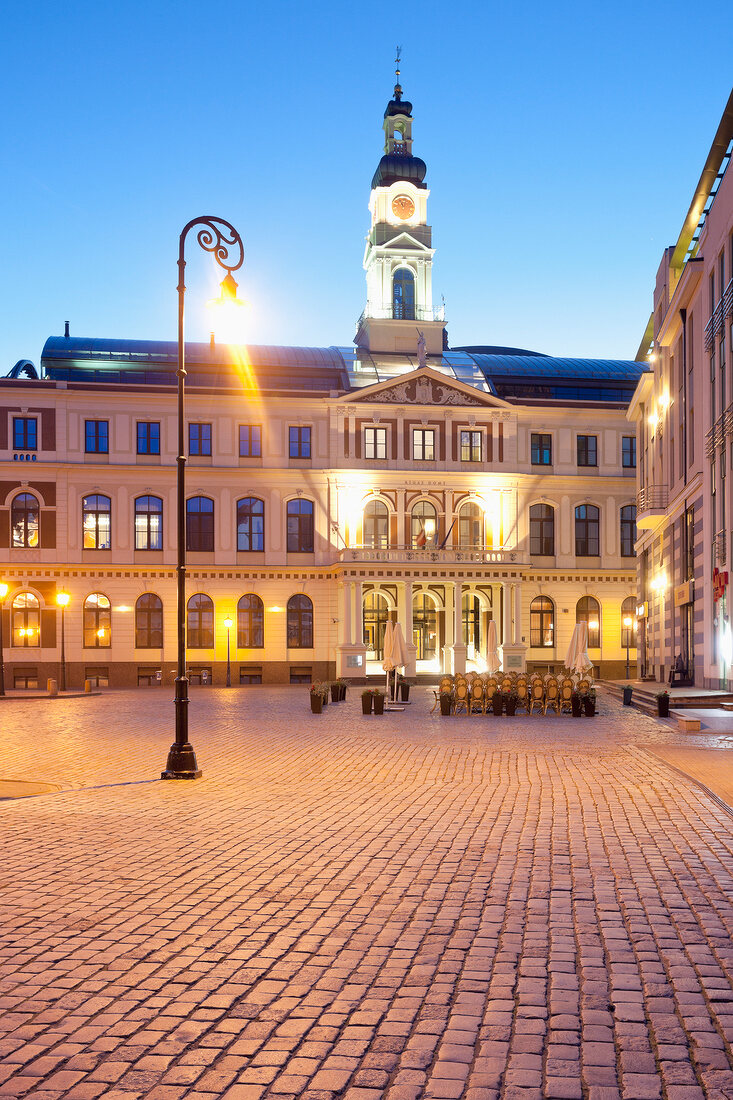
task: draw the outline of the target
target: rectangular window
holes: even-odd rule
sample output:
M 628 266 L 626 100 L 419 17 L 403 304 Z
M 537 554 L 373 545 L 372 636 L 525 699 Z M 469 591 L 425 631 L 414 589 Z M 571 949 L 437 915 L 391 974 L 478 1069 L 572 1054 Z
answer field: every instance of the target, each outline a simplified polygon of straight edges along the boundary
M 597 466 L 597 437 L 594 435 L 579 435 L 577 438 L 577 465 L 594 467 Z
M 365 459 L 386 459 L 387 435 L 387 428 L 366 427 L 364 440 L 365 448 Z
M 624 436 L 622 439 L 622 464 L 623 468 L 636 468 L 636 436 Z
M 261 457 L 261 425 L 239 425 L 239 457 Z
M 466 462 L 481 462 L 482 453 L 481 440 L 481 432 L 472 430 L 462 430 L 460 434 L 461 452 L 461 461 Z
M 189 456 L 211 456 L 212 427 L 210 423 L 191 423 L 189 426 Z
M 552 439 L 550 434 L 531 433 L 531 463 L 534 465 L 552 465 Z
M 14 450 L 21 450 L 28 451 L 37 449 L 37 419 L 34 417 L 13 417 L 13 446 Z
M 109 442 L 108 438 L 109 430 L 109 422 L 106 420 L 85 420 L 85 452 L 105 454 L 109 453 Z
M 307 459 L 311 457 L 311 427 L 290 426 L 289 431 L 289 457 L 294 458 Z
M 413 429 L 413 459 L 421 461 L 434 461 L 435 457 L 434 440 L 435 432 L 431 429 Z
M 160 455 L 160 422 L 137 422 L 137 454 L 142 455 Z

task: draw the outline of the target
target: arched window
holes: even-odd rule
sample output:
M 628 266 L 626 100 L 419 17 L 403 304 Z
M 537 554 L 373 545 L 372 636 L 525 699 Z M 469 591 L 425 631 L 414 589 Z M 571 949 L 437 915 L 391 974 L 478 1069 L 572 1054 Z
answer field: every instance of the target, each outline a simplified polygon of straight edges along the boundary
M 264 502 L 258 498 L 242 498 L 237 503 L 237 550 L 241 552 L 264 552 Z
M 195 496 L 186 501 L 186 528 L 187 550 L 191 552 L 208 553 L 214 553 L 214 501 L 204 496 Z
M 381 500 L 370 500 L 365 506 L 363 516 L 363 545 L 370 548 L 383 549 L 389 545 L 389 518 L 387 506 Z
M 554 638 L 554 603 L 548 596 L 538 596 L 533 599 L 530 605 L 530 647 L 553 647 L 555 643 Z
M 187 607 L 187 647 L 193 649 L 206 649 L 214 647 L 214 606 L 212 600 L 207 595 L 199 593 L 190 597 Z
M 636 505 L 628 505 L 620 508 L 620 540 L 621 556 L 631 557 L 635 556 L 636 529 Z
M 296 498 L 287 502 L 287 552 L 292 553 L 314 552 L 314 507 L 313 502 L 307 499 Z
M 313 648 L 313 606 L 311 600 L 303 594 L 291 596 L 287 605 L 287 648 Z
M 162 544 L 162 523 L 163 503 L 161 499 L 155 496 L 142 496 L 135 499 L 135 514 L 134 518 L 135 530 L 135 549 L 159 551 L 163 549 Z
M 104 495 L 94 494 L 83 498 L 83 548 L 95 550 L 109 550 L 111 546 L 111 499 Z
M 625 598 L 621 606 L 621 647 L 637 648 L 637 632 L 636 599 L 633 595 Z M 625 624 L 630 620 L 630 625 Z
M 415 282 L 413 273 L 409 268 L 400 267 L 395 272 L 393 278 L 393 319 L 415 320 Z
M 427 501 L 419 501 L 413 507 L 411 513 L 411 540 L 413 548 L 417 548 L 434 544 L 437 530 L 437 511 L 433 504 Z
M 84 648 L 108 648 L 111 644 L 111 608 L 109 599 L 102 593 L 92 593 L 85 599 L 83 607 L 83 620 Z
M 248 594 L 241 597 L 237 606 L 237 648 L 260 648 L 264 646 L 264 608 L 262 600 L 255 594 Z
M 600 556 L 600 512 L 597 507 L 589 504 L 583 504 L 575 508 L 575 556 Z
M 601 643 L 600 604 L 594 597 L 586 596 L 578 600 L 576 607 L 576 623 L 586 622 L 588 626 L 588 648 L 599 648 Z
M 135 647 L 140 648 L 163 648 L 163 607 L 161 599 L 153 593 L 145 593 L 137 599 L 135 607 Z
M 36 497 L 29 493 L 21 493 L 14 498 L 11 505 L 11 520 L 12 546 L 19 548 L 36 548 L 39 544 L 39 503 Z
M 32 592 L 19 592 L 14 597 L 11 605 L 13 645 L 19 647 L 40 647 L 40 607 L 38 598 Z
M 465 503 L 460 510 L 458 520 L 458 536 L 459 546 L 463 549 L 484 549 L 484 513 L 477 503 Z
M 554 508 L 547 504 L 535 504 L 530 507 L 530 554 L 534 556 L 552 556 L 555 552 L 554 523 Z

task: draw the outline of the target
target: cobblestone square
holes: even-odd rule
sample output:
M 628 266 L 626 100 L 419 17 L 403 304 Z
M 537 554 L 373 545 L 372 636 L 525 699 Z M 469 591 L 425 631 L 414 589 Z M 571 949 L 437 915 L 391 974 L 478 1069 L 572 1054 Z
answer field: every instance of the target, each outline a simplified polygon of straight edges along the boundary
M 344 1097 L 359 1100 L 466 1097 L 470 1100 L 556 1098 L 689 1100 L 733 1097 L 733 818 L 717 800 L 652 754 L 656 746 L 732 747 L 733 734 L 686 735 L 599 694 L 601 714 L 592 720 L 547 716 L 445 718 L 429 713 L 433 695 L 420 688 L 404 713 L 362 717 L 358 690 L 317 717 L 309 713 L 307 687 L 193 690 L 189 728 L 204 778 L 192 783 L 159 781 L 173 733 L 173 702 L 161 688 L 62 700 L 8 700 L 1 707 L 0 778 L 59 786 L 55 792 L 0 802 L 3 866 L 0 876 L 0 1097 L 235 1100 Z

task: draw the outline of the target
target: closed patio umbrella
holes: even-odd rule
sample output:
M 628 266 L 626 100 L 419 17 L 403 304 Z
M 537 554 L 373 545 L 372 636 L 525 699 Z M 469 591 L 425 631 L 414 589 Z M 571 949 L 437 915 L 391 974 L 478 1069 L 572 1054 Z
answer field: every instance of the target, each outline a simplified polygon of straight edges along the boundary
M 487 654 L 487 662 L 488 672 L 492 674 L 499 670 L 501 664 L 498 651 L 498 644 L 496 624 L 492 618 L 488 625 Z
M 407 664 L 407 653 L 402 629 L 399 623 L 394 624 L 389 619 L 385 631 L 383 668 L 387 674 L 387 686 L 389 690 L 389 676 L 391 672 Z M 396 677 L 395 675 L 393 695 L 396 696 Z
M 575 626 L 565 660 L 565 667 L 581 676 L 586 672 L 592 669 L 593 665 L 587 653 L 588 643 L 588 628 L 586 622 L 579 622 Z

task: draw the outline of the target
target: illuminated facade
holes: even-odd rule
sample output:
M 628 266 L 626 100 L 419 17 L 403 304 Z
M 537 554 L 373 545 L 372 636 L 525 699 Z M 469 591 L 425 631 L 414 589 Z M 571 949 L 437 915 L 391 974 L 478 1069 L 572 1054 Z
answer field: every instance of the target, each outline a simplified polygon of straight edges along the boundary
M 559 359 L 506 347 L 448 349 L 443 314 L 432 305 L 432 245 L 424 162 L 412 155 L 412 112 L 398 85 L 385 113 L 385 151 L 372 181 L 370 233 L 365 254 L 367 301 L 353 348 L 188 346 L 187 587 L 188 662 L 193 682 L 225 683 L 228 629 L 233 683 L 295 682 L 338 675 L 359 679 L 379 669 L 387 617 L 401 621 L 410 648 L 409 674 L 485 667 L 490 620 L 495 620 L 505 668 L 560 668 L 576 621 L 589 621 L 591 656 L 600 675 L 622 676 L 627 656 L 635 663 L 635 627 L 622 624 L 636 606 L 635 515 L 636 439 L 625 414 L 644 367 L 634 362 Z M 175 663 L 175 560 L 176 348 L 168 343 L 78 339 L 68 335 L 46 341 L 39 375 L 25 363 L 0 380 L 0 535 L 8 593 L 4 603 L 7 683 L 25 686 L 58 675 L 60 655 L 59 591 L 69 593 L 64 641 L 70 686 L 90 677 L 118 686 L 171 681 Z
M 639 529 L 639 663 L 643 674 L 665 680 L 675 660 L 695 685 L 716 688 L 731 686 L 730 574 L 733 531 L 733 402 L 731 346 L 733 341 L 733 174 L 729 169 L 733 138 L 733 93 L 723 114 L 677 243 L 665 250 L 656 278 L 653 312 L 638 355 L 649 360 L 653 372 L 643 375 L 628 414 L 637 427 L 639 451 L 637 517 Z

